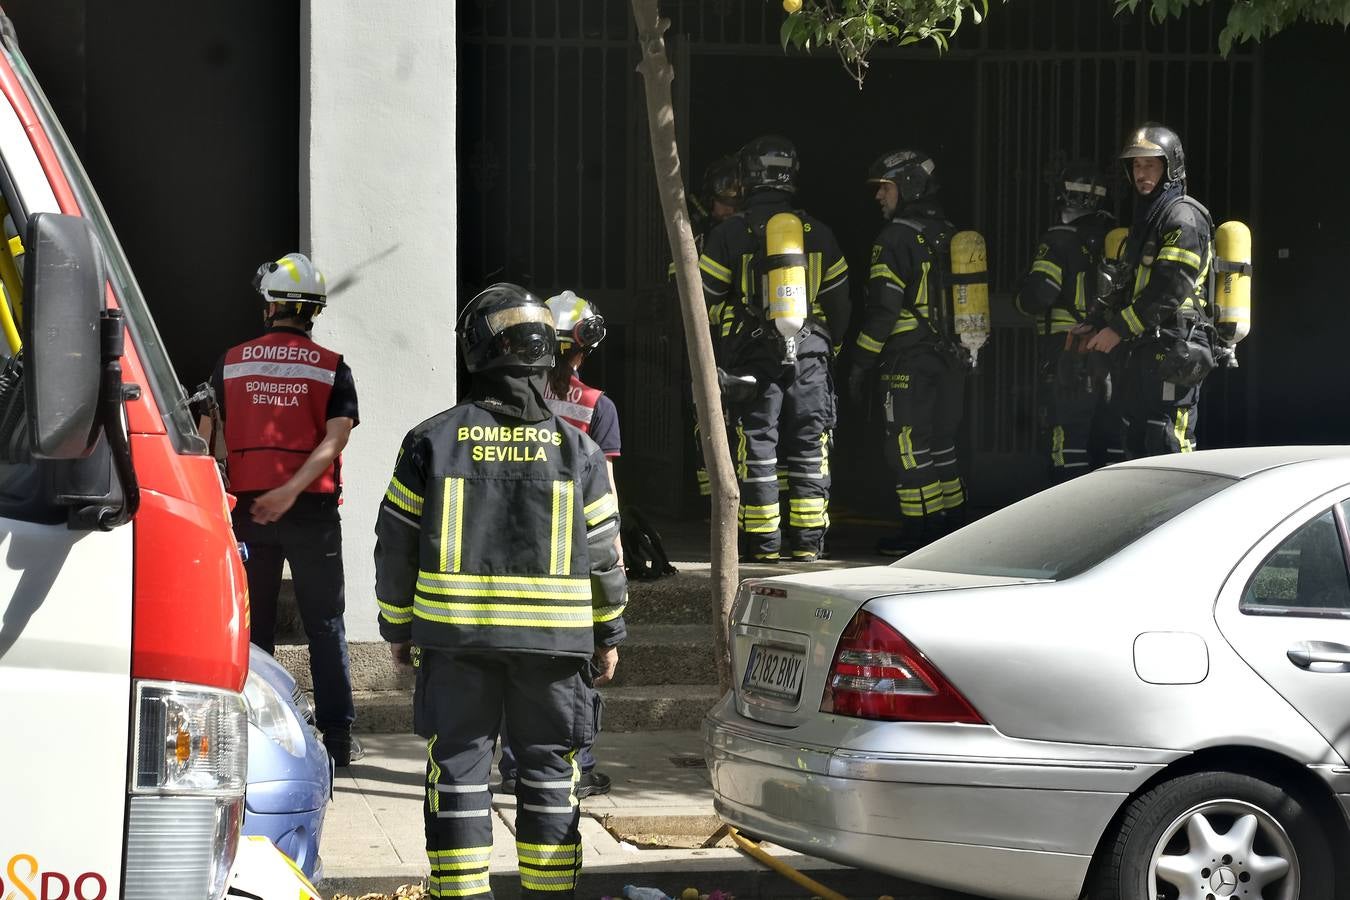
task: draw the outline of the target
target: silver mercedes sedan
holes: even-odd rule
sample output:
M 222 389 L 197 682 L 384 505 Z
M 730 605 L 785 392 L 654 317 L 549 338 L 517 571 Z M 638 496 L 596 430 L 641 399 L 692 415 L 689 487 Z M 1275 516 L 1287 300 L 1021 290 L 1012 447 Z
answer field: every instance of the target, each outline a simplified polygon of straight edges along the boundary
M 1283 900 L 1331 898 L 1350 891 L 1350 566 L 1350 447 L 1302 447 L 1211 451 L 1133 461 L 1095 472 L 999 511 L 891 565 L 768 578 L 742 584 L 731 623 L 735 689 L 710 713 L 705 725 L 706 751 L 721 817 L 746 832 L 804 852 L 974 894 L 1020 900 Z

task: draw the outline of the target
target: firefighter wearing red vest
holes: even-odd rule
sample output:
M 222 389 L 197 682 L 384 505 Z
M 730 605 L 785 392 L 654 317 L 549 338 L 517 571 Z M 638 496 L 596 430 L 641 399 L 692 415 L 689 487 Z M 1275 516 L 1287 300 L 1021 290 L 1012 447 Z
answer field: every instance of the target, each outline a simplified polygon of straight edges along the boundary
M 234 530 L 247 552 L 245 563 L 251 604 L 251 641 L 271 653 L 274 649 L 274 633 L 284 560 L 290 565 L 297 604 L 309 645 L 318 726 L 336 766 L 349 765 L 352 757 L 351 727 L 354 713 L 344 619 L 345 600 L 339 504 L 341 453 L 359 419 L 354 377 L 340 355 L 311 340 L 312 321 L 326 306 L 325 278 L 305 255 L 293 253 L 259 267 L 253 282 L 266 304 L 264 334 L 227 350 L 212 376 L 223 429 L 229 490 L 239 498 L 234 513 Z

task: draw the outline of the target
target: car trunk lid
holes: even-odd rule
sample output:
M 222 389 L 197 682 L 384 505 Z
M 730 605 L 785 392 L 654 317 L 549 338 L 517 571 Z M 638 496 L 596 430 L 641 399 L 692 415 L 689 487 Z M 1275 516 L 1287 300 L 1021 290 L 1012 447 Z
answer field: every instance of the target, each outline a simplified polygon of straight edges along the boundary
M 744 581 L 737 596 L 731 624 L 732 675 L 738 711 L 748 718 L 786 727 L 800 724 L 819 712 L 822 695 L 840 636 L 855 613 L 867 602 L 878 597 L 1018 584 L 1033 579 L 957 574 L 891 567 L 875 566 Z

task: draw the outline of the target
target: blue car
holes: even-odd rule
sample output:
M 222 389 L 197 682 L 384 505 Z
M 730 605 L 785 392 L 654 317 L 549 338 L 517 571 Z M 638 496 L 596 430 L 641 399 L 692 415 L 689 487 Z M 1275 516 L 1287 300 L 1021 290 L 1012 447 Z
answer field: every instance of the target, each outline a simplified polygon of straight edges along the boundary
M 250 645 L 250 669 L 243 693 L 248 707 L 249 739 L 246 804 L 242 833 L 267 837 L 313 881 L 322 879 L 322 864 L 319 848 L 326 809 L 332 794 L 333 773 L 332 762 L 313 723 L 313 707 L 307 697 L 297 689 L 293 678 L 272 656 L 254 645 Z

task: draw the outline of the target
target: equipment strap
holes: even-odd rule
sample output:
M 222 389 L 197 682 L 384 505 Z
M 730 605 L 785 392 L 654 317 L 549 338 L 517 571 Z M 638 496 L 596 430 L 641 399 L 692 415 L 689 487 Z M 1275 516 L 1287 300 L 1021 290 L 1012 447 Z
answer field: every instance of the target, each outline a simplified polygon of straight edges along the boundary
M 1237 273 L 1249 276 L 1253 275 L 1253 265 L 1249 262 L 1240 262 L 1225 260 L 1216 256 L 1212 265 L 1217 272 L 1232 273 Z

